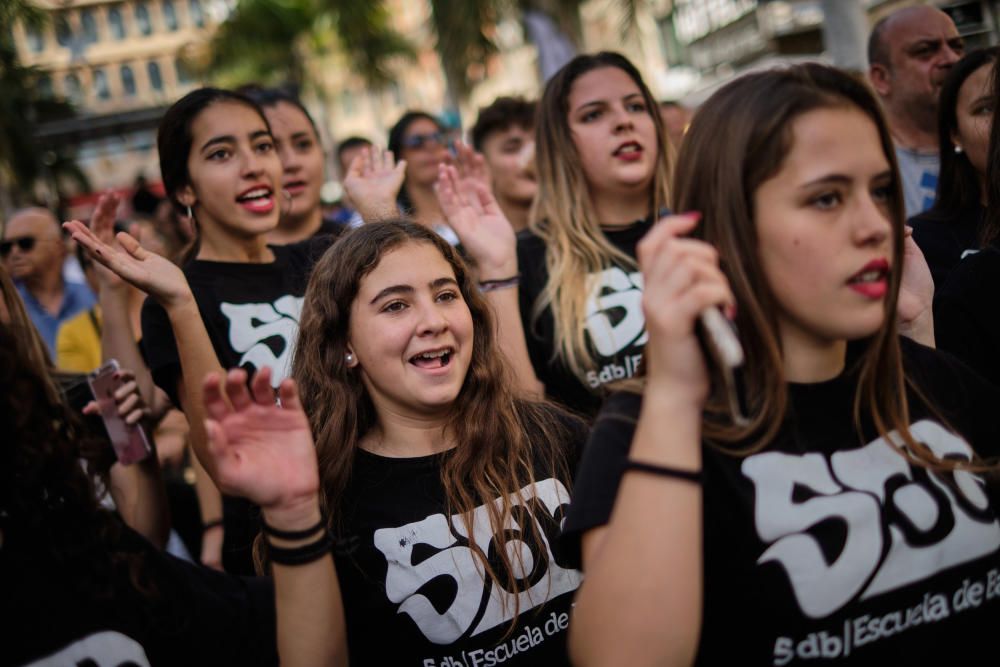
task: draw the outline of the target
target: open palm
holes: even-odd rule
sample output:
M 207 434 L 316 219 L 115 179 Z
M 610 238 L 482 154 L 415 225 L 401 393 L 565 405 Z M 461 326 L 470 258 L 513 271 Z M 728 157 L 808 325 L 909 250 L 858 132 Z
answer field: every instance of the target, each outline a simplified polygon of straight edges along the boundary
M 95 232 L 79 221 L 70 221 L 63 225 L 75 241 L 83 247 L 93 259 L 124 280 L 152 296 L 165 307 L 190 298 L 191 292 L 183 272 L 169 260 L 142 248 L 138 241 L 128 233 L 121 232 L 114 238 L 118 243 L 112 244 L 100 239 Z
M 300 404 L 294 382 L 286 379 L 279 388 L 281 404 L 276 404 L 270 382 L 270 369 L 262 368 L 254 377 L 249 390 L 246 383 L 247 372 L 237 369 L 227 373 L 224 387 L 218 375 L 210 374 L 204 382 L 204 404 L 210 418 L 206 423 L 209 440 L 209 451 L 214 461 L 217 481 L 224 492 L 245 497 L 264 508 L 289 505 L 315 495 L 319 487 L 316 454 L 308 422 Z
M 353 160 L 343 181 L 344 188 L 351 201 L 367 222 L 398 217 L 396 201 L 405 178 L 406 160 L 401 160 L 396 163 L 392 152 L 373 146 L 364 150 Z
M 439 176 L 435 188 L 436 195 L 449 225 L 459 237 L 462 245 L 479 266 L 483 279 L 496 279 L 509 277 L 517 268 L 515 232 L 487 186 L 476 179 L 460 179 L 455 167 L 442 164 L 439 169 Z

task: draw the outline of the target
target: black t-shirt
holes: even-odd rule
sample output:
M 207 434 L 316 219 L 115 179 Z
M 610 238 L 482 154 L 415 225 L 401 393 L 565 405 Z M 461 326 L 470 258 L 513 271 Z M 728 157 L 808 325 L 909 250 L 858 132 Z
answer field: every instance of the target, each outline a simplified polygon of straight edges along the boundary
M 0 615 L 4 620 L 4 635 L 1 665 L 82 665 L 94 667 L 118 667 L 122 665 L 278 665 L 273 586 L 268 578 L 241 578 L 198 567 L 161 552 L 125 527 L 115 552 L 136 554 L 143 559 L 143 586 L 155 586 L 155 595 L 138 594 L 126 568 L 115 573 L 108 600 L 88 601 L 74 590 L 69 574 L 47 554 L 27 553 L 8 543 L 0 552 Z
M 519 294 L 520 307 L 529 355 L 537 377 L 544 384 L 548 397 L 581 414 L 593 416 L 600 406 L 604 386 L 611 382 L 631 377 L 637 369 L 647 339 L 644 316 L 641 305 L 642 275 L 636 269 L 613 265 L 589 277 L 591 288 L 585 324 L 595 364 L 585 371 L 585 378 L 579 378 L 556 354 L 559 346 L 555 338 L 555 324 L 551 307 L 547 307 L 537 318 L 533 316 L 535 305 L 548 280 L 545 242 L 529 231 L 519 232 L 517 248 L 521 283 Z M 640 221 L 626 228 L 604 230 L 604 234 L 610 243 L 628 256 L 635 257 L 637 243 L 651 227 L 652 221 Z
M 938 347 L 954 354 L 986 379 L 1000 386 L 1000 355 L 997 350 L 1000 345 L 1000 311 L 997 307 L 996 299 L 997 291 L 1000 287 L 1000 248 L 990 246 L 962 260 L 952 271 L 946 283 L 938 289 L 934 302 L 935 335 Z
M 386 458 L 359 450 L 343 503 L 343 527 L 337 531 L 335 554 L 346 616 L 351 664 L 426 667 L 465 667 L 493 665 L 568 665 L 565 636 L 573 594 L 580 581 L 579 570 L 568 567 L 554 546 L 569 498 L 569 482 L 537 469 L 535 486 L 523 491 L 534 520 L 524 506 L 515 507 L 514 522 L 507 531 L 507 540 L 514 539 L 531 523 L 531 529 L 540 529 L 549 547 L 542 553 L 521 542 L 525 577 L 534 584 L 515 601 L 515 596 L 485 579 L 468 543 L 466 526 L 460 515 L 448 516 L 440 473 L 442 461 L 450 453 L 407 459 Z M 477 547 L 490 550 L 493 537 L 485 505 L 473 512 Z M 582 430 L 570 449 L 580 450 L 585 434 Z M 516 626 L 511 630 L 510 623 L 516 603 L 520 612 Z M 569 462 L 574 468 L 577 456 L 572 454 Z
M 195 260 L 188 263 L 184 270 L 218 360 L 224 369 L 242 367 L 252 375 L 255 370 L 268 365 L 272 370 L 272 383 L 275 387 L 290 374 L 293 349 L 298 333 L 298 324 L 309 274 L 314 264 L 335 239 L 334 235 L 326 235 L 283 246 L 269 246 L 275 256 L 272 263 L 238 263 Z M 177 406 L 181 405 L 177 392 L 181 372 L 180 359 L 173 330 L 166 311 L 149 297 L 142 307 L 142 347 L 155 383 L 168 394 Z M 222 563 L 228 573 L 253 575 L 251 543 L 259 530 L 259 516 L 247 500 L 224 496 L 223 507 L 225 534 Z M 201 382 L 201 378 L 188 378 L 187 381 Z
M 937 473 L 909 463 L 865 423 L 862 436 L 853 427 L 852 406 L 857 374 L 847 372 L 832 381 L 809 385 L 789 385 L 791 418 L 774 443 L 743 459 L 704 445 L 704 606 L 697 664 L 779 665 L 837 661 L 841 664 L 958 664 L 977 655 L 976 663 L 996 663 L 990 639 L 1000 619 L 1000 537 L 995 488 L 987 489 L 982 476 L 966 472 Z M 949 355 L 905 342 L 906 368 L 941 414 L 964 438 L 956 436 L 911 395 L 911 434 L 941 457 L 970 458 L 970 441 L 980 456 L 997 455 L 1000 432 L 992 413 L 1000 397 L 994 389 Z M 608 522 L 629 450 L 642 400 L 638 395 L 621 393 L 608 399 L 589 440 L 563 533 L 564 548 L 578 553 L 580 534 Z
M 978 239 L 979 229 L 984 213 L 983 206 L 977 206 L 973 209 L 954 212 L 931 210 L 915 216 L 908 221 L 913 230 L 913 238 L 922 252 L 928 264 L 936 288 L 940 289 L 953 269 L 962 258 L 977 251 L 979 246 Z

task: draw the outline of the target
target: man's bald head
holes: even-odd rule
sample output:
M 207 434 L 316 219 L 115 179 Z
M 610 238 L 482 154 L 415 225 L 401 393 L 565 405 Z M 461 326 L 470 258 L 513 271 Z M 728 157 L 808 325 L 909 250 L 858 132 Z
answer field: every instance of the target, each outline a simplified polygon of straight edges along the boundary
M 66 252 L 58 219 L 51 211 L 40 207 L 33 207 L 20 210 L 11 217 L 3 230 L 3 241 L 11 243 L 3 259 L 13 278 L 29 283 L 47 277 L 54 277 L 57 273 L 61 275 L 62 265 Z
M 936 132 L 937 98 L 944 79 L 951 67 L 964 54 L 964 44 L 950 15 L 937 8 L 925 4 L 900 9 L 879 21 L 872 30 L 868 45 L 869 75 L 873 88 L 882 99 L 891 125 L 907 119 L 909 125 L 919 127 L 929 132 Z

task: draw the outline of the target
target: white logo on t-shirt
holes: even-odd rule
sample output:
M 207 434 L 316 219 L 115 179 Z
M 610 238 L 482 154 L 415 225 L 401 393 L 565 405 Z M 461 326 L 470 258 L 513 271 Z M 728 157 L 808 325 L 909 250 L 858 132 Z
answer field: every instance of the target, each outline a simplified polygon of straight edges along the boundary
M 286 295 L 272 303 L 220 304 L 221 311 L 229 321 L 229 342 L 234 351 L 242 353 L 238 366 L 250 364 L 256 370 L 266 366 L 272 368 L 272 384 L 275 388 L 290 374 L 293 346 L 298 334 L 298 325 L 305 298 Z M 276 337 L 281 339 L 277 355 L 265 341 Z
M 472 637 L 512 619 L 515 606 L 515 595 L 495 585 L 486 577 L 478 560 L 467 544 L 468 531 L 461 515 L 434 514 L 420 521 L 395 528 L 378 529 L 374 535 L 374 544 L 387 560 L 386 593 L 391 602 L 398 604 L 398 612 L 408 614 L 428 640 L 437 644 L 450 644 L 467 633 Z M 561 568 L 555 561 L 548 538 L 534 517 L 544 512 L 553 518 L 561 506 L 569 502 L 569 494 L 563 483 L 551 478 L 524 487 L 521 492 L 526 504 L 514 506 L 525 510 L 514 514 L 506 530 L 507 548 L 517 578 L 523 585 L 516 601 L 521 613 L 578 587 L 581 577 L 577 570 Z M 473 510 L 473 526 L 477 548 L 488 554 L 494 547 L 494 536 L 485 504 Z M 449 579 L 455 588 L 452 600 L 430 600 L 424 586 L 440 576 Z M 524 531 L 537 532 L 545 548 L 544 553 L 516 537 Z M 535 526 L 524 526 L 524 521 L 533 521 Z
M 119 667 L 123 665 L 138 667 L 149 667 L 150 663 L 142 646 L 132 638 L 115 631 L 104 631 L 93 634 L 74 642 L 52 654 L 24 666 L 27 667 L 41 667 L 63 665 L 87 665 L 95 667 Z
M 610 358 L 631 345 L 641 346 L 646 344 L 648 336 L 645 330 L 645 322 L 641 304 L 643 281 L 641 272 L 627 273 L 619 267 L 611 267 L 601 272 L 589 275 L 589 296 L 586 303 L 586 326 L 590 339 L 599 355 Z
M 755 525 L 760 539 L 769 545 L 757 563 L 777 562 L 785 569 L 800 609 L 812 619 L 830 615 L 858 596 L 865 600 L 926 578 L 944 569 L 988 555 L 1000 548 L 1000 526 L 991 510 L 981 477 L 968 472 L 938 473 L 910 464 L 881 437 L 859 449 L 837 452 L 830 457 L 817 453 L 797 455 L 771 451 L 746 458 L 741 470 L 755 485 Z M 924 420 L 910 426 L 912 437 L 926 445 L 939 458 L 970 460 L 972 453 L 967 443 L 934 421 Z M 825 554 L 818 541 L 809 531 L 822 522 L 836 521 L 847 527 L 842 545 L 831 555 Z M 902 447 L 902 438 L 894 431 L 889 436 Z

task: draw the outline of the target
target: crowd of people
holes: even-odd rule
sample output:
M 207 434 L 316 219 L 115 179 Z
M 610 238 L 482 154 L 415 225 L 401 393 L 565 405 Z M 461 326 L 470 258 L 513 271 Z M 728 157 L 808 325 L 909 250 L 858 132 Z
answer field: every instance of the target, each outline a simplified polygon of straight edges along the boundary
M 224 664 L 478 666 L 512 665 L 923 664 L 992 664 L 987 638 L 1000 615 L 1000 430 L 989 414 L 1000 398 L 1000 320 L 989 304 L 1000 279 L 1000 129 L 993 123 L 1000 87 L 996 48 L 968 51 L 948 14 L 924 5 L 897 10 L 871 29 L 868 76 L 813 62 L 750 73 L 725 84 L 697 109 L 658 103 L 631 61 L 611 51 L 577 56 L 550 79 L 537 102 L 503 96 L 481 111 L 465 142 L 431 113 L 410 110 L 379 143 L 353 136 L 335 147 L 345 194 L 333 213 L 320 200 L 327 158 L 317 126 L 295 95 L 259 86 L 196 89 L 168 108 L 157 133 L 161 175 L 173 232 L 149 220 L 121 221 L 122 200 L 103 194 L 89 220 L 62 223 L 45 208 L 26 208 L 4 220 L 0 257 L 0 430 L 0 572 L 9 664 Z M 120 441 L 149 451 L 133 463 Z M 110 374 L 114 390 L 95 389 Z

